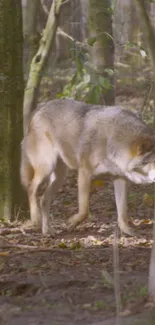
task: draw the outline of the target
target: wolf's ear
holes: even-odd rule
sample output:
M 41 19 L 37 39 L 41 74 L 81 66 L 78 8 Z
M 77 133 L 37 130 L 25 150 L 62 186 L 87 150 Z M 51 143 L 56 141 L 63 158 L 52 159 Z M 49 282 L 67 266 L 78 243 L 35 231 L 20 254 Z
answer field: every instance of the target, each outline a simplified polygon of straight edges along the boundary
M 134 156 L 139 155 L 137 156 L 144 155 L 154 150 L 155 150 L 155 144 L 154 139 L 150 137 L 144 138 L 140 137 L 142 138 L 137 139 L 132 143 L 131 152 L 132 150 L 132 155 Z

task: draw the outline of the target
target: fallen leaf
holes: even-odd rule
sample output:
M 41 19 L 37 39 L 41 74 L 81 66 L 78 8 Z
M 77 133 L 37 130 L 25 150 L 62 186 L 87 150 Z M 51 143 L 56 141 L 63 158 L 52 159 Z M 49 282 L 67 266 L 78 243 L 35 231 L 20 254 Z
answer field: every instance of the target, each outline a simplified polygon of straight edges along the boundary
M 8 251 L 3 251 L 5 252 L 0 252 L 0 256 L 5 256 L 6 258 L 9 254 L 9 252 Z
M 127 309 L 123 310 L 125 311 L 120 312 L 120 314 L 119 315 L 123 317 L 125 317 L 131 315 L 131 310 Z
M 92 186 L 101 187 L 105 186 L 104 185 L 104 182 L 101 180 L 92 180 Z
M 141 222 L 141 224 L 152 224 L 153 222 L 153 220 L 149 219 L 143 219 Z
M 152 207 L 154 204 L 154 200 L 153 196 L 151 196 L 147 193 L 145 193 L 143 197 L 143 203 L 150 207 Z

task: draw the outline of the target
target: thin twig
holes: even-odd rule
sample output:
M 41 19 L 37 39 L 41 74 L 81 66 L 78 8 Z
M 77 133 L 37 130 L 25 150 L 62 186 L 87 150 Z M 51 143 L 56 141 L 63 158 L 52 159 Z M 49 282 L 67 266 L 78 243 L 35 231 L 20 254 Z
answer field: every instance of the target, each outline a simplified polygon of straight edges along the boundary
M 121 325 L 122 322 L 121 321 L 120 312 L 121 314 L 121 295 L 120 284 L 119 267 L 119 257 L 118 240 L 118 226 L 117 224 L 115 230 L 114 234 L 113 249 L 113 257 L 114 279 L 114 288 L 115 292 L 116 306 L 116 325 Z
M 42 271 L 39 271 L 39 275 L 40 281 L 45 289 L 49 288 L 48 287 L 45 283 L 42 277 L 41 272 Z
M 66 4 L 70 2 L 72 0 L 65 0 L 61 5 L 61 7 Z
M 65 32 L 59 27 L 58 27 L 57 31 L 57 35 L 61 35 L 63 37 L 69 40 L 75 44 L 77 46 L 85 50 L 88 50 L 89 46 L 90 47 L 86 42 L 82 43 L 79 41 L 78 41 L 75 39 L 70 35 Z
M 42 6 L 44 13 L 48 16 L 49 15 L 49 11 L 48 8 L 45 3 L 44 0 L 40 0 L 40 2 Z
M 9 244 L 3 245 L 4 244 L 0 245 L 0 249 L 4 249 L 17 248 L 24 249 L 22 248 L 29 249 L 36 249 L 34 250 L 39 249 L 38 246 L 25 245 L 19 244 Z
M 10 234 L 18 234 L 22 233 L 21 229 L 17 228 L 0 228 L 0 235 L 2 236 Z
M 22 234 L 27 235 L 29 233 L 34 233 L 38 232 L 38 229 L 34 228 L 33 229 L 21 227 L 21 228 L 19 227 L 15 227 L 17 228 L 0 228 L 0 235 L 3 236 L 11 234 Z

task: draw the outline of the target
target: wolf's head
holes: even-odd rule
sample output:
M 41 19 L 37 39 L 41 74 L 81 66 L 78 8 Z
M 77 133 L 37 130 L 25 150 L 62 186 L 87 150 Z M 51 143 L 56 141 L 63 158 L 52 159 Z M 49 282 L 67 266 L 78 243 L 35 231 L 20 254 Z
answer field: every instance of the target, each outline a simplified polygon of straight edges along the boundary
M 138 139 L 132 143 L 131 150 L 131 154 L 132 158 L 129 164 L 129 170 L 135 171 L 137 173 L 137 177 L 139 174 L 139 183 L 151 183 L 155 182 L 155 141 L 154 137 L 147 136 L 143 136 Z M 142 176 L 142 181 L 140 181 L 140 180 Z M 134 178 L 133 181 L 134 183 Z

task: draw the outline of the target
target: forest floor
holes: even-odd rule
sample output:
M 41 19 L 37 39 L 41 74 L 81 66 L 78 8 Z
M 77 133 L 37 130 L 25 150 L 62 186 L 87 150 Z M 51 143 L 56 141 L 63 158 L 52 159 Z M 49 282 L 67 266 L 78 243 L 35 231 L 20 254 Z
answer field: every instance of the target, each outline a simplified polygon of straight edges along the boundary
M 66 219 L 77 211 L 77 185 L 76 174 L 71 172 L 63 187 L 57 195 L 52 207 L 53 216 L 50 223 L 56 229 L 56 238 L 45 237 L 35 230 L 30 229 L 27 225 L 24 226 L 17 221 L 12 225 L 2 223 L 0 230 L 0 325 L 91 325 L 116 325 L 116 305 L 113 281 L 114 273 L 114 262 L 113 249 L 114 233 L 117 220 L 113 189 L 112 183 L 107 178 L 102 182 L 93 182 L 90 201 L 90 208 L 92 215 L 92 219 L 85 222 L 72 233 L 68 233 L 66 226 Z M 136 186 L 129 183 L 128 206 L 128 213 L 136 229 L 136 236 L 130 237 L 122 234 L 119 238 L 119 272 L 122 303 L 121 317 L 118 324 L 129 325 L 137 324 L 142 325 L 155 324 L 154 304 L 148 298 L 147 290 L 149 265 L 152 242 L 152 220 L 154 212 L 153 186 Z M 134 100 L 129 96 L 129 101 L 125 100 L 127 104 L 136 106 L 135 102 L 141 105 L 139 99 Z M 121 104 L 125 106 L 121 97 Z

